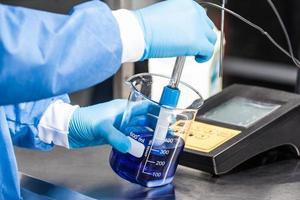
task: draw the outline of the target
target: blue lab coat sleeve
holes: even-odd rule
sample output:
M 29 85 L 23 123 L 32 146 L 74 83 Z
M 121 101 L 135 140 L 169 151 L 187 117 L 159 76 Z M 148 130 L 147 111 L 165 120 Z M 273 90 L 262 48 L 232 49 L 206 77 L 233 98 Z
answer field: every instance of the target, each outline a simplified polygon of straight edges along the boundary
M 43 150 L 47 151 L 52 149 L 53 144 L 47 144 L 40 140 L 38 136 L 38 125 L 42 116 L 50 104 L 55 101 L 59 99 L 63 100 L 64 102 L 69 103 L 70 101 L 68 95 L 58 96 L 59 97 L 50 98 L 33 102 L 23 103 L 18 104 L 14 105 L 3 106 L 10 134 L 14 145 L 21 147 L 33 149 Z
M 69 15 L 63 15 L 19 7 L 7 6 L 0 3 L 0 105 L 14 104 L 22 102 L 37 100 L 72 92 L 94 85 L 103 81 L 115 73 L 119 68 L 121 64 L 122 46 L 118 25 L 109 8 L 102 2 L 96 0 L 81 4 L 73 8 Z
M 17 167 L 16 160 L 13 148 L 13 144 L 22 147 L 34 149 L 45 150 L 49 150 L 53 148 L 53 144 L 47 144 L 41 141 L 38 136 L 38 125 L 41 118 L 44 113 L 50 104 L 54 101 L 60 99 L 65 102 L 69 102 L 69 99 L 67 95 L 63 95 L 38 101 L 6 106 L 0 106 L 0 156 L 1 160 L 0 165 L 0 200 L 9 199 L 22 199 L 20 192 L 20 184 L 18 176 L 18 171 Z

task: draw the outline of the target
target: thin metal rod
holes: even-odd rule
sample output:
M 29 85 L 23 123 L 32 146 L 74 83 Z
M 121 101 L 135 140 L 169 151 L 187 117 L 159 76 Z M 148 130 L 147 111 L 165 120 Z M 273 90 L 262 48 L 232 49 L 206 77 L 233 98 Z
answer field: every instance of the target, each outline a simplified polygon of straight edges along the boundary
M 219 77 L 222 77 L 223 75 L 223 66 L 224 50 L 224 32 L 225 16 L 225 12 L 224 7 L 225 9 L 226 0 L 222 0 L 222 8 L 223 8 L 221 12 L 221 30 L 220 47 L 220 60 L 219 73 Z
M 177 57 L 176 60 L 175 65 L 173 70 L 171 80 L 170 78 L 169 86 L 173 88 L 177 88 L 179 84 L 182 73 L 186 58 L 185 56 L 180 56 L 182 57 Z

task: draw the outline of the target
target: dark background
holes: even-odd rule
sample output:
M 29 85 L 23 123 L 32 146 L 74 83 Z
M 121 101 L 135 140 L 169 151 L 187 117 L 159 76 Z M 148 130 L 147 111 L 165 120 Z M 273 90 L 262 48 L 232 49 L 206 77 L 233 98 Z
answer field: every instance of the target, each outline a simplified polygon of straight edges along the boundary
M 236 82 L 240 82 L 277 88 L 290 91 L 294 91 L 295 89 L 296 81 L 294 77 L 281 77 L 285 79 L 290 79 L 290 83 L 287 82 L 278 84 L 277 81 L 268 81 L 267 79 L 273 76 L 278 77 L 288 71 L 295 73 L 295 67 L 289 58 L 282 53 L 267 40 L 265 36 L 241 22 L 230 16 L 227 16 L 226 33 L 227 38 L 226 55 L 228 56 L 246 59 L 250 59 L 261 62 L 261 66 L 255 62 L 256 67 L 264 74 L 264 69 L 270 69 L 268 78 L 258 80 L 258 78 L 253 77 L 249 74 L 248 78 L 235 76 L 231 73 L 225 74 L 224 81 L 226 85 Z M 266 0 L 228 0 L 228 8 L 233 10 L 262 27 L 271 34 L 277 42 L 287 49 L 287 45 L 286 40 L 274 13 L 269 6 Z M 278 9 L 290 35 L 295 54 L 299 58 L 300 35 L 300 0 L 272 0 Z M 284 71 L 281 73 L 275 70 L 271 70 L 271 65 L 281 65 L 281 67 Z M 244 69 L 244 71 L 249 70 L 249 65 L 245 62 L 248 68 Z M 226 71 L 226 67 L 231 68 L 225 65 L 225 73 Z
M 229 34 L 227 34 L 228 44 L 227 46 L 228 54 L 234 56 L 238 56 L 256 59 L 286 63 L 290 63 L 290 60 L 276 49 L 262 34 L 230 16 L 228 16 L 227 30 Z M 287 47 L 285 38 L 275 15 L 269 6 L 266 0 L 229 0 L 227 6 L 238 13 L 262 27 L 272 35 L 283 47 Z M 293 47 L 296 53 L 299 53 L 300 37 L 300 1 L 296 0 L 273 0 L 281 15 L 285 23 L 294 46 Z
M 224 71 L 224 87 L 234 83 L 242 83 L 258 85 L 290 91 L 294 91 L 296 84 L 296 68 L 293 64 L 290 59 L 273 46 L 262 34 L 236 19 L 228 15 L 226 17 L 226 51 Z M 227 7 L 235 11 L 243 16 L 259 25 L 269 32 L 283 47 L 287 48 L 286 42 L 283 33 L 275 16 L 271 9 L 268 5 L 266 0 L 228 0 Z M 295 55 L 299 56 L 300 36 L 300 0 L 273 0 L 278 9 L 286 25 L 292 41 Z M 0 0 L 1 3 L 24 6 L 44 10 L 61 13 L 67 13 L 70 8 L 74 5 L 84 1 L 78 0 Z M 89 103 L 96 103 L 112 99 L 112 79 L 110 79 L 88 91 L 78 94 L 82 95 L 90 95 Z M 213 9 L 209 9 L 210 15 L 218 25 L 219 23 L 219 11 Z

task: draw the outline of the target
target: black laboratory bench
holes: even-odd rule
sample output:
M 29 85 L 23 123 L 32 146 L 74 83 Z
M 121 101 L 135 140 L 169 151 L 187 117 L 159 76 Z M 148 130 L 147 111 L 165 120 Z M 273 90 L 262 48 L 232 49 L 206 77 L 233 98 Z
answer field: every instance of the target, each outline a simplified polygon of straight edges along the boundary
M 144 199 L 170 199 L 225 200 L 295 200 L 300 199 L 300 159 L 295 158 L 285 159 L 256 167 L 249 167 L 251 163 L 240 168 L 229 174 L 217 177 L 192 169 L 183 166 L 179 166 L 173 183 L 164 187 L 154 188 L 146 188 L 127 182 L 116 175 L 111 169 L 108 162 L 110 147 L 105 147 L 89 148 L 77 150 L 68 150 L 57 147 L 50 152 L 41 152 L 16 148 L 16 154 L 19 166 L 19 170 L 26 175 L 21 175 L 21 179 L 22 193 L 26 199 L 44 199 Z M 272 157 L 268 159 L 277 159 L 277 155 Z M 262 156 L 262 162 L 268 162 Z M 254 159 L 252 163 L 258 163 Z

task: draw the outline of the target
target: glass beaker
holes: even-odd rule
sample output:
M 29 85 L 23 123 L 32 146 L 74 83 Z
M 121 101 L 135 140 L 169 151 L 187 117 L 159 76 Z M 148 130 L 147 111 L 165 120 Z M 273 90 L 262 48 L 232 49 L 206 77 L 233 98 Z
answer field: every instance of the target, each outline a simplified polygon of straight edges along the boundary
M 110 164 L 113 170 L 120 176 L 128 181 L 148 187 L 155 187 L 165 185 L 172 182 L 178 163 L 179 156 L 184 147 L 188 130 L 196 115 L 198 110 L 203 103 L 201 95 L 189 85 L 181 82 L 178 87 L 181 92 L 177 107 L 176 108 L 166 107 L 158 103 L 160 99 L 164 86 L 168 85 L 170 78 L 164 76 L 146 73 L 133 75 L 127 82 L 131 87 L 131 92 L 129 96 L 127 108 L 125 112 L 119 129 L 132 140 L 136 140 L 131 145 L 140 146 L 131 148 L 141 152 L 129 153 L 124 154 L 113 149 L 110 155 Z M 160 132 L 160 137 L 156 136 L 158 131 Z M 135 145 L 137 143 L 140 145 Z

